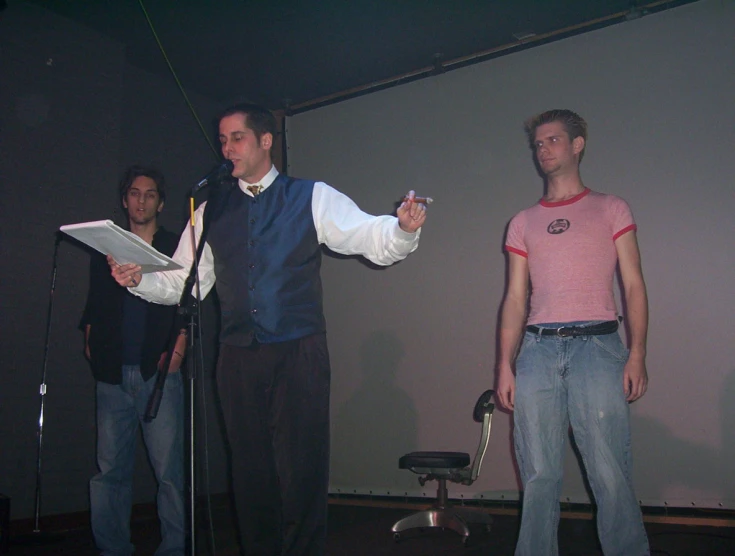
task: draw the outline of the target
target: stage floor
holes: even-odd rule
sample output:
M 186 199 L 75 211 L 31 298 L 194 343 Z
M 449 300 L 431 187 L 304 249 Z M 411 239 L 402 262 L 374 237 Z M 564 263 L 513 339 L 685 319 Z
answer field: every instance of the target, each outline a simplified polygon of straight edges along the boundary
M 399 543 L 395 542 L 390 529 L 393 523 L 413 510 L 337 504 L 330 504 L 326 556 L 509 556 L 513 553 L 519 518 L 514 515 L 495 515 L 493 526 L 489 532 L 482 526 L 473 529 L 468 546 L 464 546 L 459 535 L 451 531 L 439 529 L 405 531 Z M 652 555 L 686 556 L 725 555 L 735 554 L 735 527 L 717 527 L 681 525 L 666 523 L 646 523 Z M 90 556 L 97 555 L 88 526 L 78 526 L 62 532 L 58 538 L 53 538 L 52 531 L 43 536 L 13 535 L 11 531 L 9 556 L 47 556 L 59 555 Z M 594 521 L 587 519 L 575 519 L 564 518 L 561 523 L 559 537 L 561 555 L 568 556 L 593 556 L 602 554 L 597 543 Z M 231 508 L 221 501 L 212 508 L 215 556 L 238 556 L 239 552 Z M 159 541 L 157 520 L 149 515 L 133 519 L 132 532 L 137 556 L 153 555 Z M 197 555 L 213 555 L 211 537 L 205 525 L 197 531 Z M 200 510 L 200 523 L 207 523 L 206 511 Z

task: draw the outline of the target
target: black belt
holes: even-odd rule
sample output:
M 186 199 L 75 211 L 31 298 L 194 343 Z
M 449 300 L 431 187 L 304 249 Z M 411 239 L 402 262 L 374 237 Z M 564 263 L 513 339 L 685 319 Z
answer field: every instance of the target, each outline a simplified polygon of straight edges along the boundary
M 599 335 L 604 335 L 613 333 L 617 331 L 619 324 L 617 320 L 612 320 L 589 326 L 564 326 L 556 328 L 541 328 L 534 325 L 530 325 L 526 327 L 526 331 L 544 336 L 576 337 L 580 336 Z

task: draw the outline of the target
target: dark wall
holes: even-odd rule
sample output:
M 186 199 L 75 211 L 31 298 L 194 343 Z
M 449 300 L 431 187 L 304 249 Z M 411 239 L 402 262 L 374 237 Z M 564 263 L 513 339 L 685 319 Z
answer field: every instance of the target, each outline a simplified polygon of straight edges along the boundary
M 168 181 L 168 199 L 160 222 L 178 233 L 185 223 L 187 191 L 217 160 L 173 80 L 159 78 L 127 65 L 124 46 L 93 31 L 29 4 L 11 1 L 0 17 L 0 255 L 7 266 L 0 274 L 0 355 L 0 492 L 11 497 L 12 519 L 33 516 L 36 479 L 38 417 L 56 229 L 63 224 L 111 218 L 119 223 L 124 218 L 115 192 L 123 168 L 132 163 L 156 164 Z M 59 242 L 53 312 L 50 320 L 43 435 L 42 486 L 42 515 L 88 510 L 88 480 L 96 472 L 94 382 L 82 352 L 82 335 L 77 326 L 86 296 L 89 253 L 78 245 L 66 240 Z M 208 403 L 210 458 L 213 493 L 226 490 L 223 442 L 211 391 L 213 340 L 216 317 L 211 300 L 205 303 L 207 366 L 202 381 Z M 137 503 L 154 500 L 155 484 L 140 445 L 136 470 L 134 497 Z M 189 96 L 208 132 L 217 109 L 222 108 L 202 96 Z M 202 457 L 204 437 L 200 436 L 197 457 Z

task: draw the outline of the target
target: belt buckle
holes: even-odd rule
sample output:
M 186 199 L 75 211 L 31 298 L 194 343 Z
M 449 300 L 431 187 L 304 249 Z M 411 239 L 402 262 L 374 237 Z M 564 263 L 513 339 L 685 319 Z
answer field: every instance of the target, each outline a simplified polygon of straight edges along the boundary
M 558 336 L 561 337 L 568 337 L 572 336 L 572 333 L 570 327 L 558 327 L 556 331 Z M 569 330 L 569 332 L 566 331 Z

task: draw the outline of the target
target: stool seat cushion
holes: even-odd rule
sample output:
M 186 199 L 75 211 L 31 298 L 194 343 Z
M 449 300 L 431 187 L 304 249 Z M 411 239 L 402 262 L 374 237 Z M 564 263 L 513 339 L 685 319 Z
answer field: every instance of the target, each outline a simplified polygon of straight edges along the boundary
M 402 456 L 399 460 L 399 469 L 410 469 L 415 467 L 424 468 L 455 469 L 460 469 L 466 467 L 470 464 L 470 456 L 468 453 L 435 451 L 433 452 L 413 452 Z

